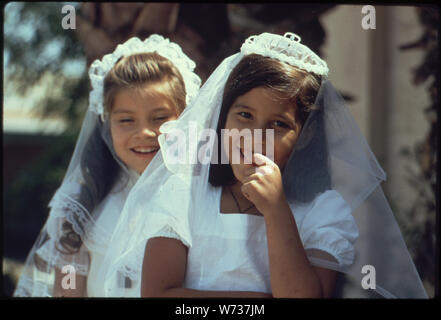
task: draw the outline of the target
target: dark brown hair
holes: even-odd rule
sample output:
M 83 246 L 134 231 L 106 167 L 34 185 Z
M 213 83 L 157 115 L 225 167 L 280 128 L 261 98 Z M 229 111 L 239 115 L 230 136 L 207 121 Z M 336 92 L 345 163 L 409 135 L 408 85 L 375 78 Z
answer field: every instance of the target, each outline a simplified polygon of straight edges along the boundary
M 225 128 L 226 121 L 229 110 L 232 105 L 237 98 L 242 95 L 257 87 L 265 87 L 275 91 L 281 99 L 291 101 L 295 110 L 295 117 L 302 127 L 306 121 L 311 112 L 317 109 L 314 103 L 321 84 L 321 77 L 285 63 L 275 59 L 255 54 L 251 54 L 244 57 L 236 66 L 232 71 L 226 82 L 220 114 L 217 129 L 217 135 L 221 138 L 221 129 Z M 209 181 L 213 186 L 222 186 L 231 184 L 235 182 L 235 178 L 230 164 L 214 163 L 210 164 Z M 218 143 L 218 154 L 221 154 L 222 143 Z M 327 148 L 324 142 L 323 148 Z

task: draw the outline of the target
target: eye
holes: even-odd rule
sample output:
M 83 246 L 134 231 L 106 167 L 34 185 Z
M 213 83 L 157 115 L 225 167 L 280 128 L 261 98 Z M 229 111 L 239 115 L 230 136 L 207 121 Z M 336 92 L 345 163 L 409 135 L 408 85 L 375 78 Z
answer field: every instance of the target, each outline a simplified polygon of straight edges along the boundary
M 282 121 L 277 120 L 272 123 L 274 127 L 289 128 L 290 126 L 286 123 Z
M 250 113 L 242 111 L 243 112 L 238 112 L 238 115 L 244 118 L 249 119 L 253 116 L 250 114 Z
M 154 118 L 154 121 L 164 121 L 170 118 L 170 116 L 166 115 L 164 116 L 158 116 Z
M 133 119 L 127 118 L 123 118 L 125 119 L 119 119 L 118 122 L 121 123 L 129 123 L 133 122 Z

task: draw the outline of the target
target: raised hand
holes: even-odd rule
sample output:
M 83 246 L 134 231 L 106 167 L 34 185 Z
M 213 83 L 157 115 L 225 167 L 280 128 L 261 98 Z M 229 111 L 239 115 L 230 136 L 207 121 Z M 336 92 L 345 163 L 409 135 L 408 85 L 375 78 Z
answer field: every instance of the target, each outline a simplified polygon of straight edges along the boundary
M 253 164 L 245 171 L 245 175 L 241 182 L 242 184 L 241 190 L 244 196 L 255 205 L 258 210 L 265 216 L 273 214 L 281 204 L 287 203 L 283 189 L 281 173 L 279 167 L 270 159 L 263 155 L 258 153 L 253 153 Z

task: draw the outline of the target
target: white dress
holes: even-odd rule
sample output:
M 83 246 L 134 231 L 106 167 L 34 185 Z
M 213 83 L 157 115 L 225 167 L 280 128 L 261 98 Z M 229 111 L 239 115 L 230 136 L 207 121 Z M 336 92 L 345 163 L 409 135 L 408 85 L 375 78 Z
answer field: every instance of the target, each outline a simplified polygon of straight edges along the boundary
M 117 222 L 125 202 L 130 191 L 139 178 L 139 174 L 133 170 L 129 170 L 128 179 L 126 173 L 122 173 L 122 177 L 117 181 L 112 189 L 102 202 L 97 207 L 94 211 L 94 215 L 97 219 L 93 227 L 87 230 L 87 235 L 78 253 L 71 255 L 61 254 L 55 247 L 55 236 L 45 243 L 37 252 L 38 256 L 47 261 L 55 260 L 54 262 L 61 270 L 63 266 L 68 265 L 73 266 L 76 273 L 87 277 L 87 297 L 104 297 L 104 277 L 108 266 L 103 264 L 104 257 L 106 253 Z M 48 230 L 55 230 L 49 234 L 57 232 L 56 229 L 60 228 L 60 221 L 65 221 L 59 217 L 53 216 L 48 219 L 47 224 Z M 41 273 L 36 270 L 34 273 L 34 278 L 38 278 L 46 283 L 54 281 L 54 273 L 44 279 L 38 275 Z M 129 288 L 128 292 L 135 291 L 139 296 L 139 288 Z M 42 294 L 36 291 L 35 295 L 50 295 L 50 293 Z
M 204 200 L 203 211 L 192 224 L 191 229 L 192 246 L 188 249 L 187 268 L 184 287 L 201 290 L 253 291 L 271 293 L 268 252 L 266 234 L 266 228 L 263 216 L 247 214 L 220 213 L 220 207 L 222 188 L 209 185 L 207 195 Z M 340 265 L 352 265 L 354 258 L 354 244 L 358 236 L 358 230 L 349 206 L 335 190 L 329 190 L 319 195 L 310 203 L 296 203 L 290 205 L 305 249 L 318 249 L 326 252 L 333 256 Z M 155 236 L 162 236 L 180 239 L 179 234 L 175 233 L 169 228 L 165 228 Z
M 128 195 L 131 189 L 138 179 L 140 175 L 131 169 L 130 172 L 129 182 L 123 184 L 120 180 L 112 190 L 100 204 L 96 210 L 99 217 L 96 222 L 96 226 L 103 231 L 104 239 L 100 239 L 98 245 L 91 241 L 86 240 L 84 244 L 88 250 L 90 258 L 90 266 L 87 278 L 87 293 L 88 297 L 104 297 L 105 295 L 103 284 L 107 268 L 103 263 L 105 255 L 118 219 Z M 137 290 L 133 288 L 129 290 Z

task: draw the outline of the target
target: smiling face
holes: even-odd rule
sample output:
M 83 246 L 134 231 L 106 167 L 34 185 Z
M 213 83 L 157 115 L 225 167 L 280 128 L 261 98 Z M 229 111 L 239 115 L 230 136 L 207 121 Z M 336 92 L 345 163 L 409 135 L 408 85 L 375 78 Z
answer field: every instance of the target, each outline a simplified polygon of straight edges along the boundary
M 292 151 L 301 129 L 301 124 L 295 117 L 295 107 L 292 102 L 280 98 L 275 92 L 268 88 L 264 87 L 257 87 L 238 97 L 233 103 L 228 112 L 226 120 L 225 129 L 238 129 L 239 131 L 247 128 L 254 132 L 254 129 L 262 129 L 262 151 L 264 155 L 266 148 L 265 129 L 274 129 L 274 145 L 269 147 L 274 147 L 274 161 L 282 171 Z M 233 135 L 229 137 L 229 150 L 225 150 L 229 155 L 230 162 L 235 178 L 241 181 L 244 175 L 244 171 L 251 166 L 244 163 L 244 139 L 240 139 L 240 135 Z M 239 148 L 241 155 L 239 164 L 232 164 L 232 154 L 233 148 Z M 226 145 L 226 141 L 224 141 L 224 146 Z
M 113 104 L 110 112 L 110 127 L 113 144 L 117 156 L 130 168 L 141 174 L 159 150 L 158 137 L 160 133 L 159 128 L 164 122 L 178 118 L 178 109 L 167 99 L 161 93 L 161 83 L 155 84 L 148 84 L 141 88 L 131 89 L 121 89 L 115 96 Z

